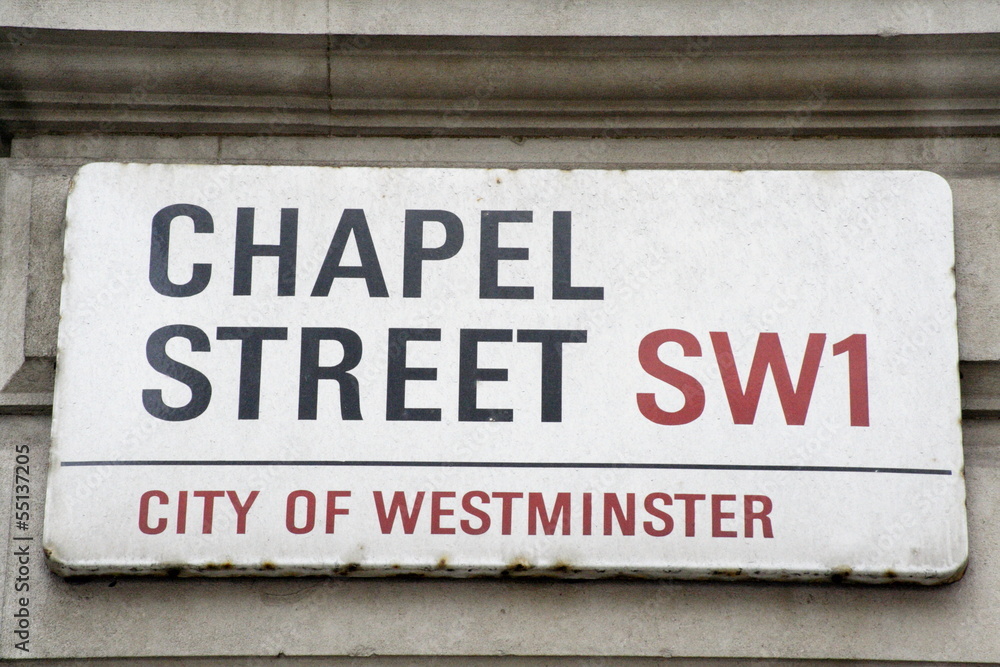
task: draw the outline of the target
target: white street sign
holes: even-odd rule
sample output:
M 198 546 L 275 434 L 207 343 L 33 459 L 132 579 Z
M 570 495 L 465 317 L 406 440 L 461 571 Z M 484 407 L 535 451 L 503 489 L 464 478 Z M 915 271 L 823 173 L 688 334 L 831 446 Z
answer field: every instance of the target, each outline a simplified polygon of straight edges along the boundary
M 951 196 L 945 180 L 926 172 L 780 172 L 427 169 L 94 164 L 79 170 L 69 201 L 45 539 L 51 565 L 60 574 L 170 572 L 212 574 L 500 574 L 946 582 L 961 575 L 967 555 L 958 376 Z

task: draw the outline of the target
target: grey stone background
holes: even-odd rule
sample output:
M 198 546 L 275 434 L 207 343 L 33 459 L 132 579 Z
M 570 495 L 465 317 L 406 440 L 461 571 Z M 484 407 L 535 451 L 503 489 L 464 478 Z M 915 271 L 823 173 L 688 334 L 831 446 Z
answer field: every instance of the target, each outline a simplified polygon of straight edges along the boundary
M 1000 2 L 843 2 L 833 8 L 789 0 L 676 2 L 512 1 L 484 10 L 466 2 L 343 2 L 116 3 L 0 2 L 0 300 L 0 454 L 6 478 L 0 489 L 0 539 L 7 548 L 3 560 L 0 656 L 74 665 L 72 658 L 144 658 L 143 664 L 459 665 L 771 664 L 828 659 L 868 662 L 1000 662 L 1000 119 Z M 61 279 L 63 215 L 73 172 L 90 161 L 339 165 L 780 169 L 926 169 L 943 175 L 953 188 L 970 551 L 969 571 L 960 582 L 937 588 L 741 583 L 380 580 L 346 579 L 103 579 L 65 581 L 47 573 L 37 544 L 40 538 Z M 11 476 L 16 445 L 31 446 L 33 480 L 31 653 L 17 651 L 11 628 L 15 608 Z

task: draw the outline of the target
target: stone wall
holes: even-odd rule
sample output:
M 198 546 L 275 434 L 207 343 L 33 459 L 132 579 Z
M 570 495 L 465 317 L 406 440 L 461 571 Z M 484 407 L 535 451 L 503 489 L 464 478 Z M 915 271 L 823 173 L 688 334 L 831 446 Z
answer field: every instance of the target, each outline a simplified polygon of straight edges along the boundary
M 17 610 L 18 542 L 9 521 L 0 521 L 4 557 L 0 657 L 52 659 L 142 657 L 161 665 L 183 656 L 205 656 L 199 664 L 269 664 L 286 655 L 299 664 L 652 664 L 783 663 L 788 660 L 1000 662 L 1000 226 L 1000 2 L 847 2 L 821 13 L 809 2 L 608 3 L 573 0 L 549 10 L 525 0 L 483 14 L 456 0 L 437 4 L 294 2 L 277 9 L 268 3 L 161 3 L 116 13 L 102 2 L 76 12 L 66 3 L 21 3 L 0 13 L 0 123 L 6 155 L 0 158 L 0 451 L 9 479 L 19 445 L 30 448 L 33 508 L 43 507 L 62 268 L 62 223 L 72 175 L 81 164 L 97 161 L 230 164 L 751 169 L 926 169 L 946 177 L 953 191 L 970 551 L 969 571 L 959 583 L 933 588 L 757 583 L 378 580 L 368 579 L 61 579 L 47 572 L 39 547 L 41 522 L 32 522 L 31 601 L 31 652 L 17 651 L 11 623 Z M 0 517 L 12 517 L 12 493 L 0 493 Z

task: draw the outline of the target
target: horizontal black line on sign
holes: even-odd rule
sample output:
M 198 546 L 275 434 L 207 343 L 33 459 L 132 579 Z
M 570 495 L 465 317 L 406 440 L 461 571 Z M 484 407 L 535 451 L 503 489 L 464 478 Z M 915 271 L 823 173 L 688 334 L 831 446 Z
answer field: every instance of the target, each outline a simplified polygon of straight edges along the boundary
M 707 464 L 655 463 L 600 463 L 578 462 L 467 462 L 445 461 L 358 461 L 312 460 L 293 461 L 283 460 L 106 460 L 102 461 L 64 461 L 59 465 L 67 467 L 136 466 L 321 466 L 346 467 L 386 467 L 497 468 L 576 469 L 694 470 L 822 472 L 840 472 L 939 475 L 953 475 L 951 470 L 941 469 L 841 466 Z

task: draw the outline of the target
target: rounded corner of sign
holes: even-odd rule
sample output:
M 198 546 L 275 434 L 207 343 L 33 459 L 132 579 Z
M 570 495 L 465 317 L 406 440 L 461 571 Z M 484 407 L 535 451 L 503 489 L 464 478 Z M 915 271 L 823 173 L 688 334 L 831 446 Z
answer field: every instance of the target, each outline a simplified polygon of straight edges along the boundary
M 94 162 L 89 162 L 82 165 L 77 169 L 74 176 L 74 181 L 86 176 L 89 177 L 92 172 L 100 172 L 107 169 L 110 165 L 115 167 L 116 163 L 96 161 Z
M 929 586 L 941 586 L 955 583 L 961 580 L 965 575 L 968 569 L 970 559 L 967 542 L 958 553 L 954 553 L 954 559 L 938 568 L 930 572 L 926 572 L 924 577 L 915 577 L 919 583 Z
M 78 190 L 82 184 L 94 179 L 100 182 L 107 178 L 103 173 L 111 163 L 103 162 L 89 162 L 78 167 L 71 179 L 69 189 L 67 196 L 67 207 L 66 218 L 68 223 L 74 217 L 73 212 L 73 207 L 74 195 Z
M 940 191 L 940 195 L 947 198 L 950 202 L 952 198 L 952 190 L 949 181 L 943 176 L 937 172 L 925 170 L 918 170 L 913 173 L 923 181 L 921 189 L 927 192 L 934 190 Z
M 54 574 L 63 578 L 77 575 L 73 564 L 65 560 L 61 557 L 57 546 L 49 539 L 43 540 L 43 551 L 46 563 L 50 571 Z
M 927 583 L 936 586 L 952 584 L 957 582 L 963 578 L 967 571 L 969 563 L 969 558 L 967 550 L 959 560 L 956 565 L 946 568 L 935 574 Z

